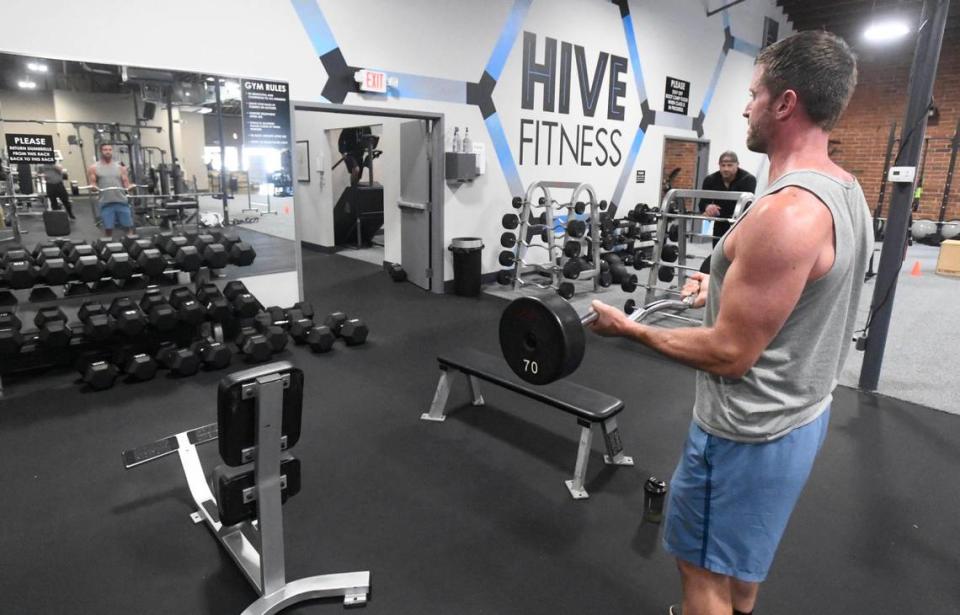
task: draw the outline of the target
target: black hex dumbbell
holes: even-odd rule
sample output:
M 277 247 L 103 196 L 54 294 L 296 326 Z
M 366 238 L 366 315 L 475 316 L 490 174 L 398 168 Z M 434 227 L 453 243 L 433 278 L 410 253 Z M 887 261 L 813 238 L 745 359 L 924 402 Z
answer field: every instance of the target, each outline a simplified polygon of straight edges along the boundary
M 38 276 L 38 272 L 31 256 L 24 250 L 16 249 L 7 251 L 3 258 L 4 269 L 3 277 L 11 289 L 24 289 L 32 287 L 35 283 Z
M 64 255 L 67 261 L 74 265 L 81 257 L 88 256 L 96 256 L 96 253 L 92 246 L 88 244 L 70 244 L 64 251 Z
M 128 254 L 124 252 L 115 252 L 107 255 L 104 267 L 107 275 L 112 278 L 120 280 L 131 278 L 135 270 L 134 262 Z
M 311 327 L 304 338 L 304 342 L 309 345 L 312 351 L 318 353 L 324 353 L 332 350 L 336 337 L 332 331 L 325 325 Z
M 117 364 L 121 372 L 128 376 L 129 380 L 134 381 L 146 381 L 154 378 L 158 369 L 158 365 L 154 358 L 148 354 L 129 348 L 122 348 L 114 353 L 113 362 Z
M 106 308 L 103 304 L 96 302 L 89 301 L 83 303 L 78 312 L 78 317 L 83 324 L 84 335 L 88 340 L 99 341 L 104 340 L 108 338 L 113 334 L 115 325 L 113 319 L 109 314 Z
M 176 327 L 178 320 L 178 316 L 176 311 L 167 301 L 159 290 L 160 289 L 152 288 L 146 291 L 139 304 L 139 306 L 146 315 L 147 320 L 150 325 L 159 331 L 169 331 Z
M 343 312 L 332 312 L 327 316 L 323 324 L 327 326 L 334 335 L 339 336 L 341 327 L 347 320 L 347 315 Z
M 111 388 L 114 384 L 119 374 L 118 368 L 111 363 L 100 359 L 84 359 L 80 361 L 79 369 L 83 382 L 89 386 L 92 390 L 99 391 Z
M 127 252 L 125 247 L 121 242 L 109 241 L 110 242 L 98 240 L 94 245 L 94 250 L 105 263 L 112 254 L 126 254 Z
M 256 329 L 266 338 L 273 352 L 276 353 L 281 351 L 285 348 L 288 339 L 287 333 L 281 325 L 275 323 L 269 312 L 262 312 L 255 317 L 254 321 Z
M 205 340 L 198 340 L 191 345 L 191 349 L 200 360 L 204 367 L 209 370 L 217 370 L 222 369 L 228 366 L 232 359 L 233 353 L 227 345 L 220 342 Z
M 200 253 L 195 246 L 186 245 L 179 248 L 174 255 L 174 262 L 179 269 L 186 272 L 193 272 L 199 270 L 203 262 Z
M 78 257 L 73 263 L 73 275 L 82 282 L 94 282 L 100 279 L 102 275 L 102 264 L 96 255 L 91 254 Z
M 364 344 L 368 336 L 369 331 L 367 326 L 363 320 L 359 318 L 350 318 L 344 322 L 340 328 L 339 335 L 349 346 L 354 346 Z
M 230 254 L 228 248 L 221 243 L 217 242 L 213 236 L 209 234 L 199 234 L 194 241 L 194 245 L 198 250 L 204 264 L 212 269 L 221 269 L 227 266 L 230 261 Z
M 209 283 L 201 286 L 198 290 L 196 295 L 197 299 L 206 309 L 208 319 L 215 322 L 224 322 L 232 317 L 233 311 L 230 303 L 223 295 L 215 284 Z
M 171 291 L 169 301 L 171 306 L 177 310 L 179 319 L 184 322 L 191 325 L 197 325 L 205 320 L 207 311 L 205 307 L 200 303 L 192 292 L 187 288 L 181 287 Z
M 50 348 L 66 348 L 70 343 L 73 333 L 67 322 L 67 317 L 61 308 L 43 308 L 35 315 L 34 323 L 37 328 L 41 345 Z
M 181 376 L 190 376 L 196 374 L 200 366 L 200 359 L 190 348 L 179 348 L 172 344 L 168 345 L 164 344 L 160 349 L 156 355 L 156 360 L 159 365 L 169 370 L 176 375 Z
M 265 336 L 252 327 L 242 327 L 236 340 L 236 344 L 240 353 L 244 354 L 247 361 L 251 363 L 260 363 L 269 360 L 272 354 L 272 348 L 269 342 Z
M 117 331 L 127 336 L 133 337 L 139 335 L 144 329 L 146 325 L 146 319 L 144 314 L 136 303 L 130 297 L 117 297 L 111 302 L 108 312 L 115 319 Z
M 62 251 L 58 246 L 50 244 L 39 244 L 35 249 L 33 253 L 33 258 L 36 265 L 39 266 L 48 260 L 55 259 L 62 259 L 63 255 Z
M 0 355 L 13 355 L 19 353 L 24 343 L 23 337 L 20 331 L 21 327 L 21 322 L 14 312 L 0 312 Z
M 288 310 L 288 332 L 296 344 L 302 344 L 307 343 L 307 335 L 315 326 L 313 319 L 305 316 L 297 310 Z
M 157 248 L 145 248 L 140 251 L 137 256 L 137 263 L 141 271 L 149 277 L 156 277 L 162 274 L 166 268 L 166 261 L 163 257 L 162 253 Z
M 247 266 L 253 263 L 256 257 L 256 253 L 252 246 L 243 241 L 239 241 L 231 246 L 229 250 L 229 257 L 230 263 L 239 266 Z
M 189 245 L 189 241 L 184 235 L 175 235 L 161 234 L 157 236 L 159 243 L 157 244 L 164 252 L 170 256 L 175 256 L 180 248 Z
M 223 294 L 231 304 L 237 316 L 244 318 L 249 318 L 254 316 L 262 310 L 259 301 L 248 291 L 243 283 L 235 280 L 227 283 L 224 287 Z
M 46 284 L 52 286 L 57 286 L 66 284 L 70 277 L 72 272 L 70 267 L 64 259 L 60 258 L 45 258 L 39 268 L 39 278 Z
M 154 244 L 150 240 L 141 238 L 140 238 L 129 241 L 125 239 L 124 242 L 128 253 L 133 259 L 137 259 L 144 250 L 152 248 Z

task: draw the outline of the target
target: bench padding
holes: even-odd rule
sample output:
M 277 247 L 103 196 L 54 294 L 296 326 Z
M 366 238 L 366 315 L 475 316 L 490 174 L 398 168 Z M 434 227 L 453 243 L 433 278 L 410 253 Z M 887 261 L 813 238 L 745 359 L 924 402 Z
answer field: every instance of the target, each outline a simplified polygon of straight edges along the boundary
M 463 348 L 440 354 L 437 359 L 441 369 L 453 369 L 497 385 L 564 411 L 590 422 L 599 422 L 616 415 L 623 409 L 624 405 L 621 400 L 592 389 L 564 380 L 560 380 L 544 386 L 535 386 L 523 381 L 512 372 L 502 358 L 468 348 Z

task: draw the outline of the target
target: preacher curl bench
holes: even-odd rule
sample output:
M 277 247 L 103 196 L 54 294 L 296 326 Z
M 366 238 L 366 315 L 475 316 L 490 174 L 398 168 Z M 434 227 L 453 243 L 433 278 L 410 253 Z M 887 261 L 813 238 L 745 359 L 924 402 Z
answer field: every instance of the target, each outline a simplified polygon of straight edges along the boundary
M 271 615 L 302 601 L 342 595 L 346 606 L 366 604 L 370 586 L 370 571 L 364 571 L 316 576 L 290 581 L 286 580 L 281 504 L 300 490 L 300 462 L 287 453 L 300 439 L 304 373 L 287 362 L 275 362 L 228 375 L 220 381 L 218 393 L 218 422 L 176 434 L 123 453 L 124 467 L 129 469 L 174 453 L 178 455 L 197 510 L 190 516 L 195 523 L 205 522 L 260 596 L 240 615 Z M 226 463 L 213 470 L 210 486 L 196 450 L 196 446 L 219 439 L 220 458 Z

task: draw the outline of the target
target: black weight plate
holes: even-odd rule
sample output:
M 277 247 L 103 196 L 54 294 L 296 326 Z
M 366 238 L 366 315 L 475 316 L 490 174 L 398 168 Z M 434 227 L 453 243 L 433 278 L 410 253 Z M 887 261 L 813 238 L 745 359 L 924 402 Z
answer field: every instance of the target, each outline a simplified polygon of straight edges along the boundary
M 500 245 L 505 248 L 512 248 L 516 245 L 517 241 L 515 234 L 510 232 L 506 232 L 501 235 L 500 241 Z
M 570 374 L 578 367 L 583 358 L 585 346 L 585 336 L 579 315 L 565 300 L 552 293 L 547 293 L 518 298 L 510 303 L 501 316 L 499 327 L 499 338 L 502 353 L 507 363 L 517 376 L 529 383 L 539 385 L 547 384 Z

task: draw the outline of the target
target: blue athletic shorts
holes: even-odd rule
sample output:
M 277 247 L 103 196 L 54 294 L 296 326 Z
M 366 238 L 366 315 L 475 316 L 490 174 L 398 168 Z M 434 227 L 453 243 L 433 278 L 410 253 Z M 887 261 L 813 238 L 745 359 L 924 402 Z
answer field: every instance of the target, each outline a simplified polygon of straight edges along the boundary
M 100 211 L 104 229 L 111 230 L 116 226 L 127 228 L 133 228 L 133 221 L 130 206 L 125 203 L 107 203 L 101 205 Z
M 766 578 L 779 543 L 827 432 L 830 412 L 828 407 L 815 421 L 792 431 L 778 440 L 762 443 L 741 443 L 707 434 L 694 421 L 691 425 L 683 454 L 670 483 L 663 542 L 666 550 L 678 558 L 713 572 L 749 582 L 761 582 Z

